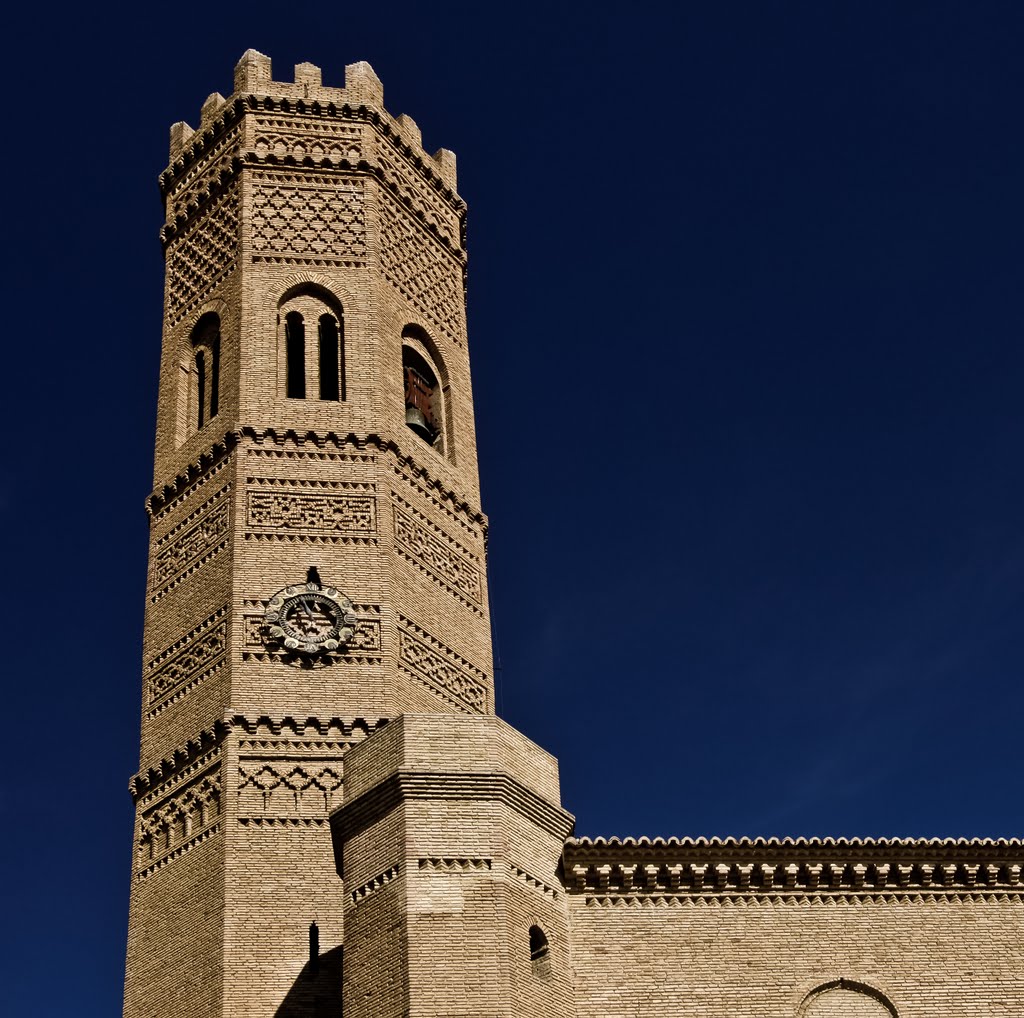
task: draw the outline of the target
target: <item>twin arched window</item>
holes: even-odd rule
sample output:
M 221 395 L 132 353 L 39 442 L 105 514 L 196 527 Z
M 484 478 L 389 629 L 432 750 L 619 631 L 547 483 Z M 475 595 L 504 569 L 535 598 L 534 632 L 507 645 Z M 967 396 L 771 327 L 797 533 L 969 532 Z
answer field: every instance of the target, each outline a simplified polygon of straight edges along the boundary
M 192 330 L 190 338 L 191 363 L 189 373 L 189 419 L 193 429 L 200 430 L 212 419 L 217 416 L 219 405 L 220 373 L 220 318 L 215 312 L 207 312 L 201 316 Z
M 329 303 L 314 292 L 300 292 L 283 302 L 280 308 L 280 320 L 283 331 L 282 369 L 284 396 L 295 399 L 316 398 L 327 401 L 343 401 L 346 397 L 343 330 L 341 310 L 333 301 Z
M 290 399 L 318 398 L 323 401 L 346 401 L 346 373 L 343 319 L 340 304 L 328 293 L 312 287 L 291 292 L 279 305 L 279 374 L 281 394 Z M 451 424 L 448 402 L 449 386 L 443 363 L 429 335 L 417 325 L 407 325 L 402 332 L 402 380 L 406 425 L 422 440 L 445 456 L 449 455 Z M 220 397 L 221 325 L 217 312 L 207 312 L 198 319 L 190 334 L 189 363 L 183 366 L 189 380 L 186 415 L 190 431 L 201 429 L 218 414 Z

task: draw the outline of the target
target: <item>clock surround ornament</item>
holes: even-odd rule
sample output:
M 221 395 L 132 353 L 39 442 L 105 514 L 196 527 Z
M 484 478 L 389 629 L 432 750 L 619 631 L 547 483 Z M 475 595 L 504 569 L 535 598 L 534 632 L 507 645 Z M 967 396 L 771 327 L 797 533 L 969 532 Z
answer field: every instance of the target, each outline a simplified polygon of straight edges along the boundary
M 309 568 L 306 582 L 284 587 L 272 596 L 264 613 L 265 637 L 268 643 L 279 645 L 294 653 L 310 657 L 332 652 L 344 647 L 352 638 L 356 621 L 351 600 L 336 589 L 322 584 L 316 566 Z

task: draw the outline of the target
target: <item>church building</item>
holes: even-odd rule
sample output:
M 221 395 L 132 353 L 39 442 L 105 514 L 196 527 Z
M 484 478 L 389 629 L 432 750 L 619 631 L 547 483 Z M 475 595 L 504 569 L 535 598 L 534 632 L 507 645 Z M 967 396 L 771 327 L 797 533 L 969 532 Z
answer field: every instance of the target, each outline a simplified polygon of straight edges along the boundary
M 270 59 L 250 49 L 236 66 L 232 96 L 210 95 L 196 127 L 175 123 L 164 173 L 166 279 L 144 642 L 140 765 L 130 784 L 136 810 L 124 1017 L 140 1018 L 1017 1018 L 1024 1014 L 1024 844 L 1019 840 L 659 839 L 575 838 L 554 758 L 496 716 L 486 568 L 487 519 L 481 509 L 465 305 L 466 219 L 451 151 L 425 152 L 415 121 L 384 110 L 382 84 L 366 62 L 345 67 L 344 87 L 323 86 L 319 67 L 300 63 L 291 82 L 273 80 Z

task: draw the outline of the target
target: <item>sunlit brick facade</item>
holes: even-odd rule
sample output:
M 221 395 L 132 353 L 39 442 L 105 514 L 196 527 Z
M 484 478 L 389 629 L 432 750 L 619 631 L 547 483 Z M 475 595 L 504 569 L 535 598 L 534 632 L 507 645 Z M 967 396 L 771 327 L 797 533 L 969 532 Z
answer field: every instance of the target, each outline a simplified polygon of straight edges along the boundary
M 233 95 L 207 99 L 197 129 L 175 123 L 164 174 L 166 287 L 144 646 L 140 772 L 132 779 L 136 824 L 124 1015 L 128 1018 L 398 1018 L 402 1016 L 713 1016 L 845 1018 L 1024 1014 L 1024 848 L 1019 841 L 746 841 L 573 839 L 573 818 L 561 805 L 556 761 L 495 716 L 485 560 L 487 520 L 481 511 L 465 313 L 465 212 L 450 151 L 425 152 L 415 122 L 385 112 L 381 83 L 365 62 L 346 67 L 344 88 L 324 86 L 319 68 L 301 63 L 292 82 L 273 81 L 269 58 L 249 50 L 236 67 Z

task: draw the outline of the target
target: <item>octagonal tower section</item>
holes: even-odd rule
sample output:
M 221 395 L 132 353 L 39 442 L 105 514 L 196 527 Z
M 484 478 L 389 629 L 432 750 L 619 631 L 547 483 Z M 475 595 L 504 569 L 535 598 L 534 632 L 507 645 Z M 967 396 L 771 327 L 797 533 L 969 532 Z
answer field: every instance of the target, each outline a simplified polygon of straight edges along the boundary
M 493 714 L 492 662 L 485 570 L 486 519 L 481 512 L 465 314 L 465 205 L 457 194 L 454 155 L 425 152 L 415 122 L 386 113 L 380 81 L 365 62 L 347 66 L 344 87 L 324 86 L 319 68 L 300 63 L 291 82 L 274 82 L 269 58 L 249 50 L 236 67 L 233 94 L 208 97 L 195 130 L 182 122 L 171 128 L 170 164 L 164 172 L 166 287 L 144 646 L 141 766 L 132 783 L 137 816 L 124 1014 L 152 1018 L 216 1015 L 338 1014 L 344 895 L 334 870 L 327 817 L 342 801 L 345 752 L 391 718 L 406 712 Z M 270 635 L 265 614 L 276 592 L 309 582 L 351 603 L 351 633 L 338 649 L 298 651 Z M 323 962 L 310 971 L 309 927 L 316 922 Z

